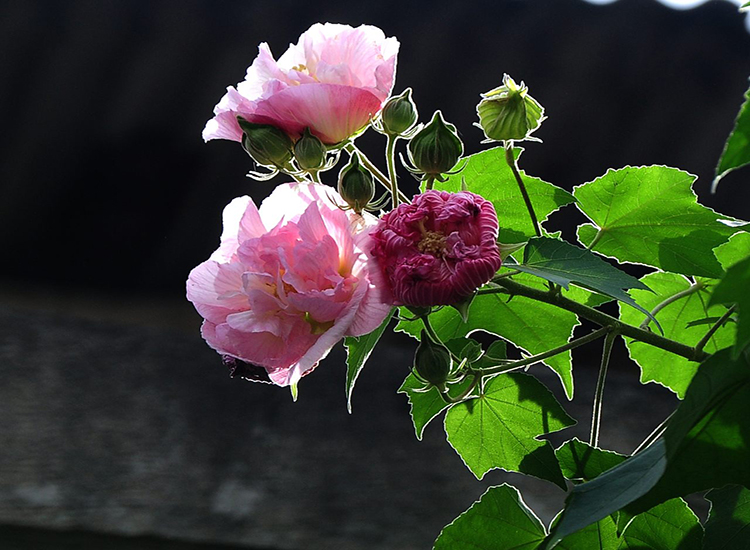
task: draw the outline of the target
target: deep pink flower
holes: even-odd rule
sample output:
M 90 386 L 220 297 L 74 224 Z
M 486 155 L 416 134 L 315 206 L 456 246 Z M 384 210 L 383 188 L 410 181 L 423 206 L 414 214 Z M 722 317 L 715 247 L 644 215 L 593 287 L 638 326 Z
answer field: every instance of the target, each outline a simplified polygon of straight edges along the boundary
M 331 203 L 328 196 L 343 205 L 342 199 L 331 188 L 317 184 L 298 183 L 279 185 L 258 209 L 248 196 L 236 198 L 225 208 L 223 216 L 224 227 L 219 248 L 204 262 L 192 270 L 187 281 L 187 295 L 204 319 L 202 333 L 208 344 L 218 352 L 265 368 L 274 383 L 281 386 L 294 384 L 320 361 L 339 340 L 348 335 L 357 336 L 370 332 L 380 325 L 392 306 L 384 300 L 382 278 L 376 270 L 373 274 L 368 263 L 375 219 L 344 212 Z
M 214 109 L 215 116 L 207 124 L 203 132 L 204 140 L 218 139 L 241 140 L 242 133 L 236 119 L 237 114 L 251 122 L 276 126 L 295 138 L 307 127 L 326 144 L 335 144 L 349 138 L 364 128 L 379 111 L 392 90 L 399 44 L 395 38 L 387 38 L 379 28 L 365 25 L 355 28 L 345 25 L 327 23 L 314 25 L 276 61 L 266 43 L 259 45 L 259 54 L 247 70 L 246 79 L 235 87 L 228 87 L 227 92 Z
M 425 306 L 454 304 L 468 297 L 479 287 L 488 281 L 500 267 L 502 262 L 496 241 L 498 234 L 498 220 L 492 203 L 478 195 L 468 192 L 449 193 L 442 191 L 431 190 L 415 197 L 411 204 L 402 204 L 381 219 L 373 235 L 376 242 L 372 252 L 388 283 L 396 305 Z

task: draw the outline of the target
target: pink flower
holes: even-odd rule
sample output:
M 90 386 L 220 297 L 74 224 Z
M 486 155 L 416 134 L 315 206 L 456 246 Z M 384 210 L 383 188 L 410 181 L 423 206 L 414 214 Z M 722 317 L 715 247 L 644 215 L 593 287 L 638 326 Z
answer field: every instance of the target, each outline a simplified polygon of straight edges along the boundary
M 468 192 L 449 193 L 442 191 L 431 190 L 416 196 L 412 204 L 402 204 L 381 219 L 373 235 L 376 243 L 372 252 L 389 285 L 396 305 L 426 306 L 454 304 L 468 297 L 480 286 L 489 281 L 501 265 L 502 261 L 496 241 L 498 233 L 498 220 L 492 203 L 478 195 Z
M 295 138 L 307 127 L 326 144 L 339 143 L 363 129 L 380 110 L 392 90 L 399 44 L 395 38 L 387 38 L 379 28 L 365 25 L 355 28 L 345 25 L 327 23 L 314 25 L 276 61 L 265 42 L 260 45 L 259 54 L 247 70 L 246 79 L 235 87 L 228 87 L 227 92 L 214 109 L 215 116 L 206 125 L 203 132 L 203 140 L 222 139 L 241 141 L 242 132 L 235 118 L 239 115 L 251 122 L 276 126 Z
M 299 183 L 279 185 L 258 209 L 248 196 L 236 198 L 225 209 L 223 215 L 224 228 L 219 247 L 208 260 L 192 270 L 187 281 L 187 296 L 204 318 L 202 333 L 208 344 L 220 353 L 264 368 L 273 382 L 281 386 L 295 384 L 306 373 L 312 370 L 337 342 L 345 336 L 356 336 L 369 333 L 380 325 L 392 307 L 384 298 L 378 272 L 373 273 L 368 262 L 375 219 L 345 213 L 332 204 L 328 195 L 342 205 L 342 199 L 331 188 L 318 184 Z

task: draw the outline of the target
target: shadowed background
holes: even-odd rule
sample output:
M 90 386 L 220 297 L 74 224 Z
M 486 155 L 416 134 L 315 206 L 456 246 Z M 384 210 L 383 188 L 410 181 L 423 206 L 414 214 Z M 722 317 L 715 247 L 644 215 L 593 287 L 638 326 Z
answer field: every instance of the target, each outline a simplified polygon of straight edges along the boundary
M 569 190 L 615 166 L 653 164 L 676 166 L 700 176 L 695 188 L 703 203 L 740 218 L 750 217 L 747 172 L 727 175 L 715 196 L 708 193 L 714 169 L 741 102 L 750 72 L 750 36 L 735 5 L 715 0 L 693 10 L 674 11 L 651 0 L 625 0 L 597 7 L 579 0 L 341 4 L 225 0 L 77 1 L 5 1 L 0 8 L 0 110 L 5 130 L 0 137 L 0 246 L 4 259 L 0 282 L 0 377 L 0 541 L 13 548 L 41 548 L 95 544 L 115 548 L 196 548 L 174 540 L 252 548 L 428 548 L 442 527 L 472 503 L 488 484 L 517 478 L 494 472 L 477 483 L 445 442 L 438 425 L 428 427 L 425 443 L 414 440 L 405 398 L 394 393 L 407 372 L 414 346 L 404 338 L 391 337 L 378 349 L 355 390 L 353 417 L 346 414 L 343 393 L 343 354 L 339 351 L 301 385 L 301 401 L 293 406 L 286 390 L 229 380 L 217 357 L 198 337 L 199 318 L 184 298 L 184 279 L 218 244 L 221 208 L 234 197 L 246 193 L 260 201 L 273 187 L 243 177 L 253 165 L 237 143 L 219 141 L 203 144 L 199 133 L 226 87 L 240 81 L 263 40 L 277 57 L 314 21 L 374 24 L 401 41 L 395 92 L 411 85 L 423 122 L 438 108 L 459 128 L 468 153 L 480 151 L 481 132 L 472 126 L 479 94 L 500 84 L 503 72 L 526 82 L 549 116 L 520 160 L 525 171 Z M 621 348 L 605 405 L 603 445 L 628 453 L 675 405 L 670 393 L 654 386 L 636 395 L 637 372 Z M 580 422 L 574 433 L 586 436 L 597 349 L 581 354 L 576 401 L 563 404 Z M 547 520 L 560 508 L 564 494 L 533 479 L 521 486 L 528 502 Z M 583 218 L 570 206 L 547 226 L 569 232 Z M 360 142 L 374 160 L 382 154 L 383 137 L 369 132 Z M 541 369 L 536 371 L 557 392 L 557 381 Z M 333 185 L 334 171 L 323 176 Z

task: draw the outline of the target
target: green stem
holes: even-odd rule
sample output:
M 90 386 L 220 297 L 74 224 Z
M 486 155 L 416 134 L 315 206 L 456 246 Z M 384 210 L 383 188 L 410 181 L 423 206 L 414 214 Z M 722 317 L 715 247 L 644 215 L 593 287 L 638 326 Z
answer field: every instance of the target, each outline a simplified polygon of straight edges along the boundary
M 386 153 L 386 160 L 390 183 L 390 189 L 392 200 L 392 209 L 394 209 L 398 206 L 399 202 L 397 179 L 397 176 L 395 168 L 395 148 L 398 137 L 389 134 L 387 138 Z
M 591 242 L 586 248 L 586 250 L 593 250 L 593 248 L 599 241 L 600 240 L 603 233 L 602 233 L 601 229 L 599 229 L 596 234 L 594 238 Z
M 655 441 L 664 433 L 669 422 L 674 414 L 674 411 L 673 411 L 655 428 L 633 452 L 632 455 L 634 455 L 651 445 Z
M 682 298 L 690 295 L 702 289 L 705 286 L 701 281 L 693 284 L 685 290 L 676 293 L 655 306 L 651 312 L 651 316 L 655 317 L 657 313 L 667 306 L 677 301 Z M 641 323 L 638 328 L 642 329 L 646 329 L 649 325 L 651 321 L 651 318 L 647 316 Z
M 447 390 L 443 392 L 440 392 L 441 397 L 446 403 L 453 404 L 458 403 L 464 400 L 476 387 L 478 383 L 482 376 L 476 373 L 470 385 L 462 392 L 458 396 L 454 397 L 450 396 Z
M 386 176 L 371 162 L 367 156 L 352 143 L 350 143 L 344 147 L 350 153 L 356 152 L 359 154 L 361 162 L 386 189 L 390 192 L 391 190 L 390 182 Z M 399 191 L 398 196 L 400 201 L 406 203 L 410 202 L 407 196 Z
M 433 189 L 435 178 L 434 176 L 429 176 L 424 180 L 425 182 L 425 191 Z
M 317 170 L 313 170 L 308 172 L 312 181 L 316 183 L 320 183 L 320 179 L 319 174 Z
M 534 210 L 529 196 L 517 165 L 515 157 L 513 153 L 513 141 L 507 141 L 505 147 L 505 158 L 517 182 L 524 200 L 532 222 L 533 224 L 536 236 L 540 236 L 542 235 L 538 220 Z
M 553 356 L 589 343 L 612 331 L 611 327 L 602 327 L 585 336 L 576 339 L 569 342 L 564 345 L 557 347 L 546 352 L 515 361 L 496 367 L 485 369 L 474 369 L 474 371 L 485 375 L 490 375 L 518 369 L 538 362 Z
M 599 325 L 611 327 L 623 335 L 665 350 L 690 360 L 700 362 L 707 358 L 709 354 L 695 348 L 664 337 L 648 330 L 644 330 L 625 323 L 598 310 L 567 298 L 563 294 L 538 289 L 521 284 L 509 278 L 495 281 L 499 288 L 488 290 L 487 294 L 503 292 L 526 297 L 562 308 Z
M 736 304 L 728 309 L 717 321 L 709 330 L 703 338 L 696 344 L 695 348 L 698 350 L 703 350 L 703 349 L 710 339 L 719 328 L 725 324 L 736 308 Z
M 435 331 L 430 322 L 428 314 L 421 317 L 425 330 L 434 343 L 445 346 L 442 341 Z M 461 360 L 449 350 L 448 350 L 453 361 L 460 363 Z
M 603 398 L 604 387 L 612 348 L 615 340 L 618 335 L 616 330 L 607 334 L 604 343 L 601 362 L 594 399 L 592 414 L 592 419 L 590 439 L 590 445 L 594 447 L 598 447 L 599 434 L 601 422 L 601 413 Z

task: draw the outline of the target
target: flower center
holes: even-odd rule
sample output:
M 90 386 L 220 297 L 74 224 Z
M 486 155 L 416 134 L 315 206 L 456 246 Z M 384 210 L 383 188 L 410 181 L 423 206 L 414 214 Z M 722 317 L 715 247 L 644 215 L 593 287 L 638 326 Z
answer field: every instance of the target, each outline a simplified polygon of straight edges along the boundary
M 421 240 L 417 243 L 417 247 L 420 252 L 430 254 L 437 257 L 442 256 L 446 246 L 446 237 L 440 233 L 432 231 L 424 231 Z

